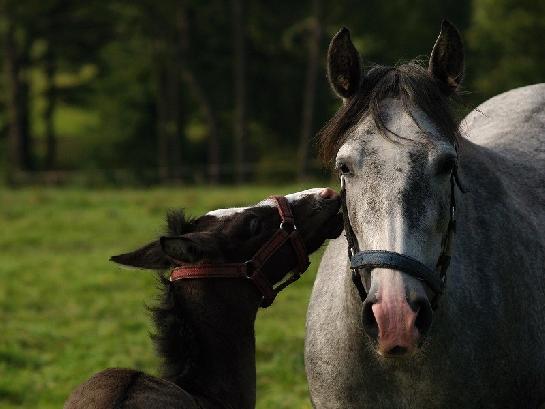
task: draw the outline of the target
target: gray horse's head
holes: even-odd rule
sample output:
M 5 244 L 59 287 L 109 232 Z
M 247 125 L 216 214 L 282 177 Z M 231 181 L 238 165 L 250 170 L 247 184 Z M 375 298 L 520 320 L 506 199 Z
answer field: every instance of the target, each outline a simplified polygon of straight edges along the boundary
M 342 107 L 320 132 L 322 159 L 333 163 L 343 177 L 346 188 L 347 213 L 360 250 L 384 250 L 409 256 L 435 270 L 449 220 L 451 193 L 451 179 L 457 163 L 456 143 L 458 136 L 458 126 L 451 113 L 450 100 L 460 83 L 463 75 L 463 47 L 460 36 L 455 27 L 445 21 L 431 54 L 429 66 L 425 68 L 414 62 L 394 67 L 376 66 L 362 73 L 359 56 L 351 41 L 349 31 L 344 28 L 332 39 L 328 54 L 328 73 L 331 86 L 342 100 Z M 431 325 L 433 313 L 431 302 L 436 295 L 426 283 L 400 270 L 389 268 L 375 268 L 361 275 L 367 296 L 363 304 L 363 325 L 378 353 L 383 356 L 399 356 L 413 353 L 418 349 Z

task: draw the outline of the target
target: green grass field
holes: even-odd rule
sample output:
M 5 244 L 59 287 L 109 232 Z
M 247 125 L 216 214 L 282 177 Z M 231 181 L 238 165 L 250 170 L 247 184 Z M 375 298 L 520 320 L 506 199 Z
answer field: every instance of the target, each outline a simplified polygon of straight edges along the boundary
M 209 209 L 255 202 L 270 194 L 300 190 L 298 186 L 268 187 L 186 188 L 182 187 L 145 190 L 98 190 L 38 188 L 0 191 L 0 409 L 23 408 L 58 409 L 74 387 L 97 371 L 107 367 L 132 367 L 157 375 L 157 363 L 148 334 L 152 329 L 145 305 L 152 303 L 156 294 L 155 277 L 149 272 L 119 268 L 108 260 L 109 256 L 128 250 L 145 243 L 161 232 L 165 210 L 184 206 L 190 214 L 197 215 Z M 304 324 L 307 302 L 320 255 L 315 253 L 312 266 L 302 279 L 280 295 L 272 308 L 259 312 L 256 331 L 257 335 L 258 408 L 310 408 L 304 372 L 303 354 Z

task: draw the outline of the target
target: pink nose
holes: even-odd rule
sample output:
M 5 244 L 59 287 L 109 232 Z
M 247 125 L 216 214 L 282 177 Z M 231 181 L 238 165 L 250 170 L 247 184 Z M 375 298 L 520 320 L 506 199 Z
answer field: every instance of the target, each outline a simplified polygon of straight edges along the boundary
M 319 192 L 319 194 L 320 196 L 325 199 L 333 199 L 337 197 L 338 195 L 339 194 L 332 189 L 328 187 L 323 189 Z
M 388 355 L 401 355 L 407 352 L 411 352 L 416 348 L 420 333 L 415 324 L 418 313 L 411 308 L 405 299 L 390 300 L 386 299 L 378 303 L 372 305 L 372 309 L 378 328 L 378 349 L 381 354 Z

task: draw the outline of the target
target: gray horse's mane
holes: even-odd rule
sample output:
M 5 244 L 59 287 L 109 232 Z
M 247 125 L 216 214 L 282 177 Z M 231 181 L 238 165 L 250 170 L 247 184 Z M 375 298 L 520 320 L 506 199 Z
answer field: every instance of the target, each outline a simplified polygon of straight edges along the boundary
M 349 130 L 356 125 L 366 114 L 370 115 L 383 136 L 395 142 L 385 125 L 381 115 L 379 107 L 382 100 L 386 98 L 399 98 L 408 113 L 411 106 L 418 106 L 434 123 L 439 129 L 452 143 L 456 144 L 459 134 L 458 122 L 454 118 L 452 106 L 453 100 L 443 86 L 431 76 L 427 69 L 417 62 L 413 61 L 394 67 L 375 65 L 364 74 L 359 89 L 354 96 L 347 101 L 325 125 L 318 133 L 320 157 L 324 163 L 331 164 L 338 150 L 347 138 Z

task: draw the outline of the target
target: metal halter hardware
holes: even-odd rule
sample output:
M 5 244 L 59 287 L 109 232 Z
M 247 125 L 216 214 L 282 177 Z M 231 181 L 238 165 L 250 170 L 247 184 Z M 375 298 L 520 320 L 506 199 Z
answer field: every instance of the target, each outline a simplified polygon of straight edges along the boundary
M 456 212 L 455 191 L 455 185 L 459 188 L 461 192 L 465 192 L 459 182 L 457 174 L 456 166 L 451 172 L 450 181 L 450 207 L 449 222 L 441 243 L 441 251 L 434 270 L 430 268 L 418 260 L 406 255 L 386 250 L 368 250 L 360 251 L 358 242 L 349 220 L 346 201 L 346 189 L 344 175 L 341 175 L 341 204 L 345 229 L 345 233 L 348 244 L 348 256 L 352 273 L 352 280 L 363 303 L 367 297 L 367 293 L 359 272 L 360 269 L 369 272 L 375 268 L 389 268 L 398 270 L 426 283 L 434 292 L 435 296 L 431 303 L 433 309 L 437 309 L 439 298 L 443 294 L 446 284 L 446 275 L 450 262 L 453 238 L 456 230 L 456 223 L 455 216 Z
M 298 280 L 300 276 L 308 267 L 310 263 L 304 243 L 297 229 L 292 212 L 287 199 L 283 196 L 270 196 L 275 203 L 281 219 L 280 227 L 273 235 L 255 254 L 251 259 L 241 263 L 217 263 L 190 265 L 183 265 L 172 270 L 170 276 L 170 282 L 184 279 L 219 278 L 235 278 L 248 279 L 262 295 L 261 307 L 266 308 L 272 304 L 277 294 L 290 284 Z M 291 276 L 274 288 L 263 272 L 263 267 L 276 253 L 289 240 L 297 259 L 297 264 Z

